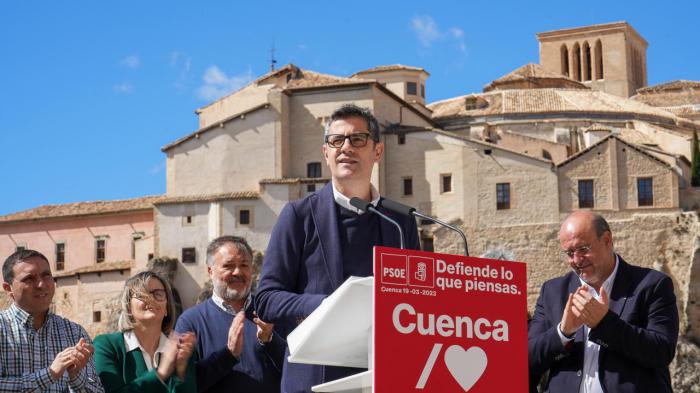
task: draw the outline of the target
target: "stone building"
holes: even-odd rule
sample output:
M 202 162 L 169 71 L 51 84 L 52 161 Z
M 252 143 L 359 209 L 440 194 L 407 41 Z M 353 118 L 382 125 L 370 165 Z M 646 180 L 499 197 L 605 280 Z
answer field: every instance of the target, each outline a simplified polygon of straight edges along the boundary
M 149 200 L 151 232 L 145 231 L 142 254 L 178 258 L 180 265 L 175 282 L 185 307 L 191 306 L 206 280 L 205 247 L 210 240 L 225 233 L 246 236 L 255 250 L 263 253 L 278 214 L 285 203 L 320 189 L 330 178 L 321 153 L 323 125 L 333 110 L 343 103 L 354 103 L 372 109 L 384 129 L 385 156 L 371 177 L 383 195 L 465 228 L 473 256 L 498 248 L 506 249 L 528 265 L 528 297 L 531 307 L 543 281 L 567 270 L 558 260 L 557 230 L 562 216 L 576 209 L 594 209 L 608 216 L 616 234 L 616 246 L 628 260 L 665 271 L 674 278 L 686 333 L 700 340 L 700 301 L 696 281 L 700 274 L 696 242 L 699 226 L 695 210 L 700 204 L 700 194 L 689 183 L 690 139 L 700 127 L 700 82 L 681 81 L 646 87 L 646 41 L 625 22 L 539 33 L 540 64 L 528 64 L 487 84 L 482 91 L 426 104 L 429 73 L 421 68 L 401 65 L 380 66 L 344 77 L 319 73 L 290 64 L 259 77 L 244 88 L 196 110 L 199 127 L 161 149 L 166 157 L 166 195 Z M 57 306 L 84 322 L 94 317 L 93 310 L 110 308 L 109 302 L 90 302 L 90 308 L 76 310 L 75 298 L 97 299 L 100 289 L 114 294 L 124 276 L 146 265 L 138 257 L 113 259 L 102 265 L 85 256 L 80 263 L 56 276 L 67 290 L 57 296 Z M 461 253 L 461 241 L 433 226 L 420 224 L 423 247 L 443 252 Z M 36 219 L 36 237 L 53 218 L 47 217 Z M 2 246 L 0 234 L 0 258 L 14 249 Z M 15 226 L 4 235 L 17 239 Z
M 0 217 L 0 257 L 2 261 L 18 249 L 26 248 L 35 249 L 46 256 L 56 279 L 57 288 L 54 299 L 54 310 L 85 326 L 91 334 L 103 332 L 112 311 L 110 305 L 115 295 L 121 291 L 125 279 L 129 277 L 132 270 L 144 266 L 153 253 L 153 203 L 160 197 L 143 197 L 134 199 L 114 201 L 84 202 L 42 206 Z M 4 298 L 0 302 L 7 303 L 10 299 Z

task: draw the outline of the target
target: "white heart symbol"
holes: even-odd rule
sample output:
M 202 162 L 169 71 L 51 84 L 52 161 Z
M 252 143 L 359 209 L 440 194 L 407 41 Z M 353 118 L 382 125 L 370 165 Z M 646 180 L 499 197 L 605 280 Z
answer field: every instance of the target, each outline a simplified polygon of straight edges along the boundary
M 476 383 L 485 370 L 487 365 L 487 354 L 479 347 L 474 346 L 465 351 L 460 345 L 452 345 L 445 351 L 444 360 L 447 367 L 453 377 L 466 393 Z

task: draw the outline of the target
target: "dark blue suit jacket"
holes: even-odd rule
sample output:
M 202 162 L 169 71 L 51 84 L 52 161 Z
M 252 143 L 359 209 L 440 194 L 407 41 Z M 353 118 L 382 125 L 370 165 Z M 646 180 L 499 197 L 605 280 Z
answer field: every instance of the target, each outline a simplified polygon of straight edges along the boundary
M 620 257 L 620 262 L 609 300 L 609 311 L 596 328 L 590 330 L 589 339 L 601 345 L 598 368 L 601 385 L 606 392 L 672 392 L 668 367 L 674 356 L 679 330 L 679 319 L 672 281 L 668 276 L 657 271 L 628 264 Z M 545 372 L 549 371 L 546 392 L 578 392 L 581 381 L 585 343 L 583 327 L 577 331 L 573 343 L 564 348 L 557 331 L 569 293 L 573 293 L 580 285 L 579 277 L 571 271 L 566 275 L 546 282 L 542 287 L 533 318 L 529 324 L 528 343 L 531 387 Z
M 273 230 L 264 260 L 256 300 L 256 309 L 262 320 L 275 323 L 275 330 L 286 335 L 318 307 L 323 300 L 343 283 L 343 261 L 336 209 L 331 182 L 322 189 L 300 200 L 288 203 L 283 209 Z M 334 379 L 331 375 L 334 368 L 329 367 L 297 364 L 288 364 L 286 356 L 282 379 L 282 391 L 286 393 L 297 392 L 309 392 L 312 386 Z M 415 219 L 384 210 L 380 207 L 381 211 L 401 224 L 407 248 L 419 249 L 419 244 Z M 380 219 L 383 246 L 399 248 L 400 244 L 398 230 L 390 223 Z

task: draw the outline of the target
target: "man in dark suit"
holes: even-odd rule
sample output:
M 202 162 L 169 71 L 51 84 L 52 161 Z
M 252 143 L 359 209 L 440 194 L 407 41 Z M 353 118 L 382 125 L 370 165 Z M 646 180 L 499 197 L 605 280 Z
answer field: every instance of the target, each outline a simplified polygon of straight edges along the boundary
M 547 281 L 542 287 L 533 318 L 529 323 L 528 344 L 531 391 L 545 372 L 549 371 L 544 390 L 552 392 L 672 392 L 668 366 L 674 357 L 679 328 L 679 318 L 671 279 L 661 272 L 628 264 L 613 251 L 613 238 L 609 226 L 603 217 L 588 211 L 577 211 L 568 216 L 561 226 L 559 238 L 563 254 L 573 271 L 564 276 Z
M 400 240 L 397 229 L 374 214 L 365 214 L 349 204 L 350 198 L 357 197 L 368 201 L 400 223 L 406 236 L 405 243 L 408 248 L 419 249 L 416 224 L 413 218 L 393 214 L 381 208 L 381 198 L 370 182 L 373 167 L 382 157 L 384 146 L 380 139 L 378 122 L 368 109 L 346 104 L 332 114 L 325 132 L 323 152 L 333 180 L 321 190 L 300 200 L 289 203 L 283 209 L 273 230 L 263 265 L 256 303 L 260 318 L 275 324 L 277 330 L 286 335 L 319 306 L 324 299 L 336 289 L 350 276 L 372 276 L 372 248 L 376 245 L 400 247 Z M 286 356 L 282 379 L 282 392 L 309 392 L 312 386 L 356 373 L 363 370 L 335 367 L 329 367 L 287 363 Z

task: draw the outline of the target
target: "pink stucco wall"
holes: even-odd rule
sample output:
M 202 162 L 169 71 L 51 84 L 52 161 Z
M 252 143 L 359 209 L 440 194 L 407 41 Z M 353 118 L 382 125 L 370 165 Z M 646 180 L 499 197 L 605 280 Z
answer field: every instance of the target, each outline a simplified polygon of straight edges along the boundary
M 136 232 L 143 232 L 146 237 L 154 235 L 153 211 L 136 211 L 138 212 L 106 215 L 97 215 L 74 218 L 45 219 L 34 221 L 0 223 L 0 264 L 14 252 L 18 244 L 42 252 L 48 259 L 54 272 L 56 268 L 56 243 L 65 241 L 65 271 L 96 264 L 96 236 L 107 236 L 105 262 L 132 260 L 132 234 Z

